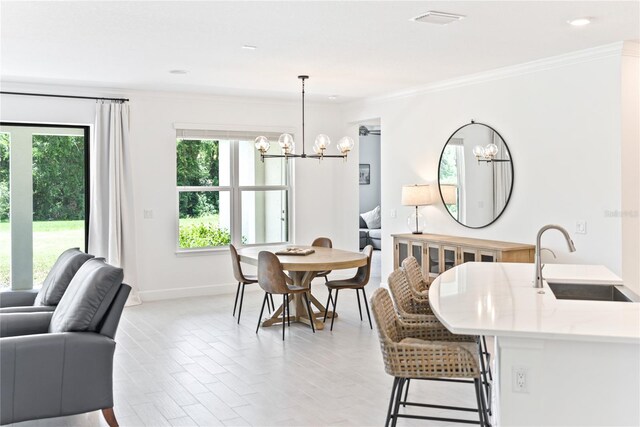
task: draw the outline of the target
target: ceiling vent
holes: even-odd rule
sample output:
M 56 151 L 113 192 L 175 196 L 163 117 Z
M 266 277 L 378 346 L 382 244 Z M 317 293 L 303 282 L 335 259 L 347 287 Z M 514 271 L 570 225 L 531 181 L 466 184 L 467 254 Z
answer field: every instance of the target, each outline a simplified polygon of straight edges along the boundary
M 428 11 L 425 13 L 417 16 L 411 19 L 413 21 L 432 24 L 441 25 L 445 25 L 462 19 L 466 16 L 434 11 Z

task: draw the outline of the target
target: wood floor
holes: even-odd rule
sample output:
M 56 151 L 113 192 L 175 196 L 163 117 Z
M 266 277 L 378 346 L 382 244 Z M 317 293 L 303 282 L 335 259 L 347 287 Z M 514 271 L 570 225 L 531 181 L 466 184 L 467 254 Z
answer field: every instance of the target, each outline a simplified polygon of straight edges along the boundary
M 363 323 L 359 318 L 355 291 L 340 292 L 337 317 L 332 333 L 327 329 L 312 334 L 311 329 L 301 324 L 293 324 L 286 330 L 286 340 L 282 342 L 282 331 L 280 327 L 262 328 L 256 336 L 255 329 L 263 293 L 255 291 L 246 293 L 240 326 L 231 315 L 234 295 L 180 299 L 148 303 L 126 309 L 118 331 L 114 376 L 115 412 L 122 426 L 178 426 L 355 425 L 380 426 L 384 424 L 392 379 L 384 372 L 376 331 L 370 329 L 365 314 Z M 419 401 L 453 405 L 475 407 L 473 387 L 469 385 L 413 381 L 409 396 Z M 99 411 L 83 415 L 21 423 L 15 426 L 105 426 Z M 314 294 L 324 303 L 327 293 L 320 281 L 314 284 Z M 443 425 L 447 424 L 404 419 L 398 425 Z M 370 297 L 380 280 L 374 278 L 366 289 Z M 432 414 L 445 414 L 432 410 Z

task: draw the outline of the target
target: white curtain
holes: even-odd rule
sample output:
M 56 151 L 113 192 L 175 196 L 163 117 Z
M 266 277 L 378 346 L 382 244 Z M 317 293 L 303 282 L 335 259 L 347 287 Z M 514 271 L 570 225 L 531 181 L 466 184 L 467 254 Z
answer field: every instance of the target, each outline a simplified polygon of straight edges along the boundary
M 493 202 L 493 216 L 494 218 L 501 213 L 505 206 L 510 192 L 512 180 L 513 180 L 510 162 L 493 162 L 493 191 L 494 195 Z M 493 143 L 498 147 L 499 153 L 497 157 L 503 159 L 509 159 L 503 140 L 499 137 L 497 133 L 493 132 Z
M 465 167 L 464 144 L 463 140 L 460 138 L 460 143 L 456 145 L 456 160 L 457 182 L 456 181 L 458 198 L 457 203 L 457 220 L 465 224 L 466 218 L 466 203 L 465 180 Z
M 127 103 L 99 101 L 96 105 L 95 127 L 90 149 L 90 207 L 89 230 L 89 253 L 106 259 L 108 263 L 124 269 L 124 282 L 133 287 L 127 305 L 141 304 L 136 288 L 137 270 L 136 266 L 132 176 L 130 166 L 131 160 L 129 146 L 129 107 Z

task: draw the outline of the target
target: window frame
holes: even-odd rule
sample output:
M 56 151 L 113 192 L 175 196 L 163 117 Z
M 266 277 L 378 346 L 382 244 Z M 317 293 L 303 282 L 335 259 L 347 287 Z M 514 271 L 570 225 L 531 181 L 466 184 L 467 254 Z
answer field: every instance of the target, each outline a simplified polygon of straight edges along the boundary
M 180 248 L 179 234 L 180 224 L 180 193 L 198 191 L 204 192 L 209 191 L 228 191 L 230 195 L 230 228 L 231 242 L 236 248 L 267 246 L 288 244 L 291 240 L 293 217 L 293 188 L 292 181 L 293 171 L 291 162 L 284 160 L 285 168 L 285 183 L 281 185 L 240 185 L 240 143 L 248 140 L 236 138 L 191 137 L 187 138 L 176 136 L 174 148 L 177 147 L 177 140 L 199 140 L 230 141 L 230 169 L 229 186 L 178 186 L 176 181 L 176 189 L 175 236 L 176 254 L 180 255 L 228 251 L 228 245 L 203 247 L 199 248 Z M 287 208 L 286 231 L 287 237 L 286 241 L 276 242 L 243 244 L 242 239 L 242 191 L 282 191 L 286 192 Z M 177 163 L 177 148 L 175 165 Z
M 55 128 L 76 129 L 80 129 L 83 131 L 84 145 L 84 194 L 85 201 L 84 218 L 84 252 L 88 253 L 89 226 L 90 212 L 90 169 L 91 126 L 91 125 L 74 124 L 52 123 L 22 122 L 6 121 L 0 121 L 0 126 L 13 127 Z M 18 290 L 11 281 L 9 289 Z M 33 289 L 33 282 L 30 288 Z M 33 196 L 33 188 L 32 191 L 32 198 Z

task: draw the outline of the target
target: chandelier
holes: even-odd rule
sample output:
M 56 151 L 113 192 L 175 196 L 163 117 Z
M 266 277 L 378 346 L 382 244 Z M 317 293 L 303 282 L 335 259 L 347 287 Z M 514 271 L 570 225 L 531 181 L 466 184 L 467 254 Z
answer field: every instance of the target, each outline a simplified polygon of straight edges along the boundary
M 298 76 L 302 83 L 302 153 L 298 154 L 294 152 L 295 143 L 291 134 L 285 133 L 279 136 L 278 142 L 282 150 L 282 154 L 266 154 L 271 145 L 268 138 L 264 136 L 258 136 L 255 140 L 255 147 L 260 153 L 262 162 L 266 158 L 309 158 L 321 160 L 325 158 L 341 158 L 346 160 L 348 154 L 354 146 L 354 140 L 346 136 L 341 138 L 337 144 L 337 148 L 340 154 L 325 154 L 331 143 L 330 139 L 326 134 L 321 134 L 316 137 L 313 148 L 314 154 L 306 154 L 305 149 L 305 81 L 310 77 L 306 75 L 302 75 Z

